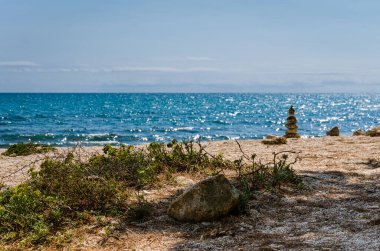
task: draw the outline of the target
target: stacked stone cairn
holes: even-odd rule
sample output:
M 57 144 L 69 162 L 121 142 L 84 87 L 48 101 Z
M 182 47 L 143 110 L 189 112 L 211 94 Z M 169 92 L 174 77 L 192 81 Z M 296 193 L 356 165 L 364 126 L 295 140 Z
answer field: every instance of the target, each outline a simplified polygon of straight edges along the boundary
M 300 135 L 296 132 L 298 132 L 297 120 L 295 116 L 295 111 L 293 107 L 294 106 L 291 106 L 288 112 L 288 115 L 287 122 L 285 125 L 288 130 L 286 130 L 284 138 L 300 138 Z

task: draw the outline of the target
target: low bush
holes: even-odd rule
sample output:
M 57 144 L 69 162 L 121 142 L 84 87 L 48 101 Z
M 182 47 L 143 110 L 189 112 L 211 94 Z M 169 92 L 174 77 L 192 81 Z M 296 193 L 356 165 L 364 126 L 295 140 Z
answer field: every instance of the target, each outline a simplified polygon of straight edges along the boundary
M 264 189 L 271 192 L 275 192 L 280 190 L 283 185 L 291 186 L 297 189 L 302 189 L 304 185 L 301 179 L 296 174 L 292 166 L 300 159 L 298 153 L 290 151 L 286 151 L 275 153 L 273 153 L 273 162 L 263 163 L 257 160 L 257 154 L 248 155 L 244 153 L 239 142 L 236 141 L 242 153 L 242 157 L 233 162 L 234 166 L 233 167 L 237 174 L 238 188 L 242 193 L 240 211 L 245 211 L 248 202 L 254 192 Z M 289 154 L 295 155 L 292 161 L 289 158 Z
M 60 202 L 54 197 L 48 196 L 39 190 L 28 184 L 23 184 L 16 187 L 7 189 L 0 194 L 0 232 L 1 240 L 6 241 L 10 241 L 18 239 L 24 239 L 24 241 L 34 244 L 44 240 L 51 232 L 52 228 L 62 220 L 62 216 L 60 208 Z
M 72 154 L 69 154 L 64 161 L 60 161 L 48 159 L 41 164 L 41 169 L 37 172 L 31 172 L 31 179 L 30 183 L 33 187 L 42 191 L 48 196 L 56 196 L 64 203 L 65 207 L 71 211 L 76 211 L 91 210 L 100 211 L 106 213 L 110 211 L 123 210 L 124 204 L 127 198 L 125 191 L 125 184 L 119 181 L 106 177 L 96 175 L 96 171 L 90 163 L 83 163 L 73 158 Z
M 50 151 L 54 151 L 55 149 L 56 148 L 47 145 L 32 143 L 25 143 L 27 144 L 22 143 L 18 143 L 10 146 L 3 154 L 3 155 L 8 156 L 23 156 L 40 153 L 46 153 Z
M 44 241 L 56 231 L 64 226 L 64 222 L 75 221 L 81 221 L 81 212 L 93 212 L 94 214 L 113 215 L 122 214 L 128 209 L 127 204 L 127 195 L 125 186 L 122 182 L 91 175 L 91 167 L 87 164 L 76 161 L 70 153 L 65 160 L 61 161 L 48 159 L 42 163 L 39 171 L 30 171 L 31 177 L 29 181 L 13 188 L 7 188 L 0 192 L 0 240 L 6 242 L 18 240 L 25 245 L 36 244 Z
M 302 187 L 302 181 L 296 174 L 292 166 L 298 160 L 297 156 L 293 162 L 288 161 L 289 155 L 281 153 L 273 153 L 273 162 L 265 163 L 261 163 L 260 161 L 256 161 L 256 156 L 254 153 L 250 158 L 248 163 L 243 162 L 243 158 L 234 161 L 234 167 L 238 175 L 238 179 L 244 187 L 247 187 L 251 190 L 258 190 L 262 189 L 271 190 L 280 189 L 282 185 L 295 185 L 298 187 Z
M 218 170 L 226 167 L 230 164 L 220 155 L 214 156 L 207 153 L 204 147 L 199 142 L 185 141 L 180 143 L 174 140 L 168 144 L 153 142 L 145 149 L 139 149 L 132 146 L 122 146 L 118 148 L 106 145 L 103 150 L 105 155 L 97 155 L 90 158 L 89 165 L 93 174 L 108 179 L 114 179 L 125 182 L 130 186 L 138 187 L 142 187 L 148 184 L 152 184 L 159 174 L 165 172 L 195 172 L 207 170 Z
M 125 183 L 128 187 L 142 187 L 147 184 L 151 183 L 156 178 L 158 171 L 152 164 L 152 162 L 143 149 L 138 149 L 132 146 L 124 146 L 117 148 L 107 145 L 103 149 L 105 155 L 97 155 L 90 158 L 87 168 L 91 169 L 91 174 L 108 180 L 114 180 Z
M 149 158 L 153 161 L 153 165 L 174 172 L 195 172 L 202 171 L 207 169 L 211 169 L 216 170 L 221 169 L 229 165 L 229 162 L 224 159 L 222 155 L 213 156 L 206 151 L 204 146 L 199 142 L 189 141 L 185 141 L 178 143 L 175 139 L 166 145 L 154 142 L 149 145 L 148 150 L 148 154 Z

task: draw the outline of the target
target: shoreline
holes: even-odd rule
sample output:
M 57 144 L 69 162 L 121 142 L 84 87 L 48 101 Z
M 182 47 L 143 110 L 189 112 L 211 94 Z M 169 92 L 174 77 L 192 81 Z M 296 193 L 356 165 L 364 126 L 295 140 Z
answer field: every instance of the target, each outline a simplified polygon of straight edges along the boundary
M 131 145 L 136 146 L 140 146 L 147 145 L 153 142 L 166 143 L 171 142 L 168 140 L 163 141 L 146 141 L 133 144 L 117 142 L 117 143 L 113 142 L 95 143 L 80 141 L 76 142 L 72 142 L 68 144 L 62 144 L 58 145 L 54 143 L 34 142 L 35 141 L 25 142 L 17 142 L 6 144 L 0 145 L 0 155 L 3 149 L 5 150 L 11 145 L 19 143 L 24 143 L 24 144 L 32 142 L 34 143 L 47 145 L 53 147 L 60 149 L 61 148 L 73 148 L 77 146 L 88 148 L 97 147 L 102 147 L 108 144 L 114 146 Z M 263 140 L 267 136 L 283 137 L 284 135 L 267 134 L 261 138 L 243 139 L 236 139 L 233 136 L 231 139 L 215 140 L 202 140 L 200 141 L 202 144 L 210 142 L 231 141 L 236 141 L 234 140 L 243 141 L 250 141 Z M 328 137 L 328 135 L 301 135 L 301 139 L 308 139 L 321 138 Z M 355 131 L 350 134 L 341 133 L 339 137 L 358 137 L 351 134 Z M 191 139 L 183 139 L 186 140 L 191 140 Z M 193 141 L 197 141 L 194 138 Z

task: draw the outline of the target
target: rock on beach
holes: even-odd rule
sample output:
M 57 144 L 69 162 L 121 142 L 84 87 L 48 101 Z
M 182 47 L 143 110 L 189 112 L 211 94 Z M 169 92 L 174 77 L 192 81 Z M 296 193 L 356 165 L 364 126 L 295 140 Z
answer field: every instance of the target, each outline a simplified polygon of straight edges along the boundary
M 340 135 L 340 131 L 338 127 L 336 126 L 334 127 L 327 132 L 326 133 L 327 136 L 338 136 Z
M 380 135 L 380 126 L 372 128 L 367 131 L 366 131 L 365 135 L 367 136 L 374 137 L 379 137 Z
M 188 189 L 173 201 L 170 205 L 168 211 L 168 215 L 180 221 L 193 222 L 212 221 L 227 215 L 234 209 L 237 207 L 240 201 L 240 194 L 237 189 L 233 187 L 225 176 L 221 174 L 213 176 L 201 181 Z

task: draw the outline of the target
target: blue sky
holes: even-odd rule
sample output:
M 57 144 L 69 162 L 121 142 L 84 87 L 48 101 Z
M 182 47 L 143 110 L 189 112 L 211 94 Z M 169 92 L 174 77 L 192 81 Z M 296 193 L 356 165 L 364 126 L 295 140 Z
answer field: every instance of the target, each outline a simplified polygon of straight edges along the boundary
M 0 92 L 190 92 L 217 92 L 221 91 L 238 92 L 380 92 L 380 1 L 376 0 L 245 0 L 106 0 L 67 0 L 63 1 L 43 0 L 0 0 Z

